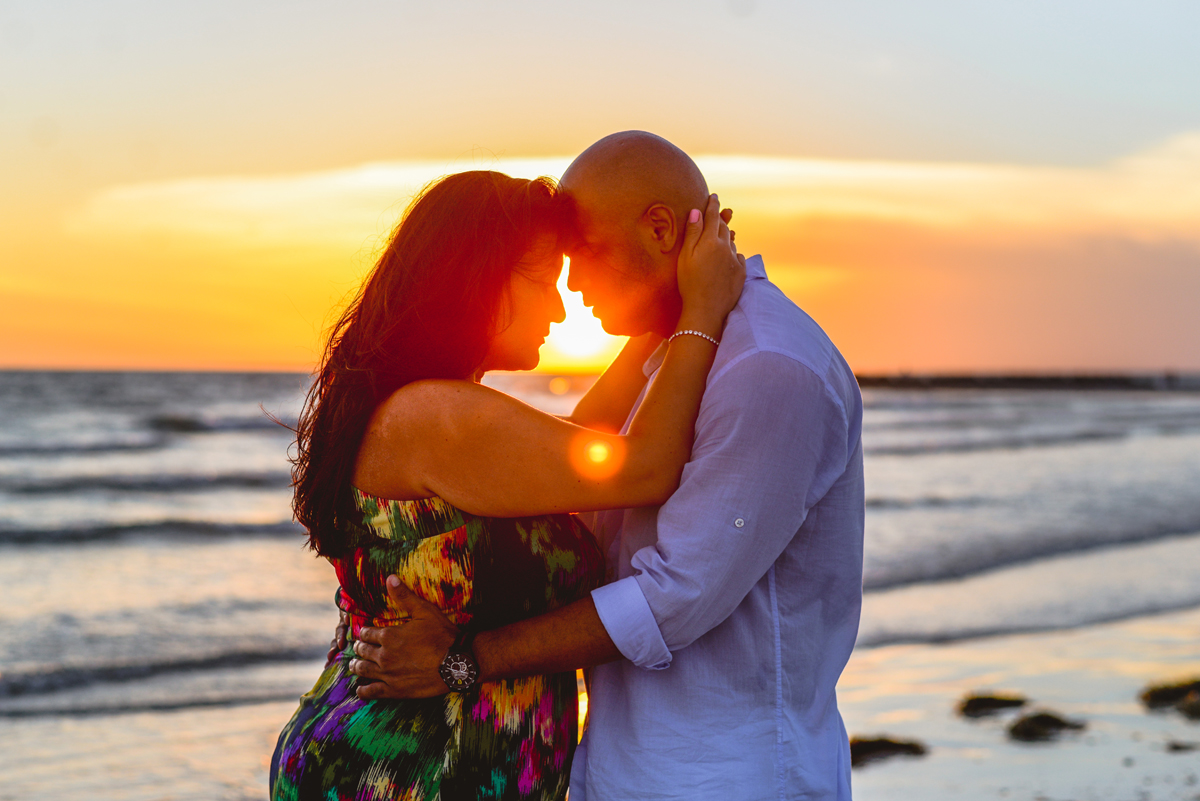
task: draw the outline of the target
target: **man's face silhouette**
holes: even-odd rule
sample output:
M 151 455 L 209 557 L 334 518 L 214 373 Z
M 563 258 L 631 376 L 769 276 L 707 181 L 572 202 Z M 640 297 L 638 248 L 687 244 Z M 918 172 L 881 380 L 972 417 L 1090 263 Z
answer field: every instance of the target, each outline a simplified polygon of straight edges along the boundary
M 674 275 L 648 256 L 637 237 L 636 220 L 624 220 L 589 197 L 585 186 L 575 191 L 567 190 L 575 209 L 575 235 L 566 253 L 570 260 L 568 286 L 572 291 L 581 292 L 585 303 L 601 321 L 604 330 L 613 335 L 636 336 L 664 327 L 661 318 L 671 315 L 670 297 L 678 295 Z

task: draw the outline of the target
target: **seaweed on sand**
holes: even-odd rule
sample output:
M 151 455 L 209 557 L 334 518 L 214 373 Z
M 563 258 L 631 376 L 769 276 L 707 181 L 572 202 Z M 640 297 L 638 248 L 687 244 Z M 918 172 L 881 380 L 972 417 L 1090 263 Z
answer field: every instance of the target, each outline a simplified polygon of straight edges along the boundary
M 970 694 L 962 700 L 957 708 L 960 715 L 970 718 L 978 718 L 991 716 L 1008 709 L 1020 708 L 1029 702 L 1024 696 L 1016 695 L 986 694 Z
M 925 745 L 917 741 L 898 740 L 886 737 L 868 738 L 855 737 L 850 739 L 851 767 L 860 767 L 869 763 L 897 756 L 924 756 L 928 750 Z
M 1041 742 L 1056 739 L 1064 730 L 1082 730 L 1086 724 L 1082 722 L 1069 720 L 1049 711 L 1044 711 L 1021 717 L 1010 726 L 1008 732 L 1010 738 L 1024 742 Z
M 1192 693 L 1200 693 L 1200 678 L 1181 682 L 1148 686 L 1140 693 L 1139 698 L 1147 708 L 1153 710 L 1176 706 L 1182 702 Z

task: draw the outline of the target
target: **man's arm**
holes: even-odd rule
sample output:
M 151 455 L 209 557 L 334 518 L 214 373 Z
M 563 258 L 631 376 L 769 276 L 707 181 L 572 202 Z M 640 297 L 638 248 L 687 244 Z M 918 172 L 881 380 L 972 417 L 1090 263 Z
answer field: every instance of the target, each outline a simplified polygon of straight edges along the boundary
M 357 695 L 364 699 L 428 697 L 444 694 L 449 690 L 437 670 L 458 632 L 437 606 L 418 597 L 393 576 L 386 583 L 394 608 L 412 617 L 407 623 L 383 628 L 363 628 L 354 649 L 359 658 L 351 661 L 350 671 L 375 683 L 360 685 Z M 473 648 L 480 671 L 479 681 L 570 671 L 618 659 L 621 655 L 598 617 L 593 600 L 589 597 L 545 614 L 477 635 Z
M 757 351 L 713 375 L 697 425 L 696 444 L 679 488 L 657 512 L 657 540 L 631 556 L 631 575 L 592 592 L 598 614 L 624 656 L 641 668 L 660 669 L 667 667 L 675 653 L 727 620 L 795 538 L 811 509 L 845 471 L 852 449 L 848 412 L 822 376 L 784 354 Z

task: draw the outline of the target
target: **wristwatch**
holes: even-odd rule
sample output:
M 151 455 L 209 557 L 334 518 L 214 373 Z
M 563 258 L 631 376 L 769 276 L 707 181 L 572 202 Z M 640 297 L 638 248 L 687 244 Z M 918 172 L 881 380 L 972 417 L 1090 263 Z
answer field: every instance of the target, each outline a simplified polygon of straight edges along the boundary
M 470 647 L 476 633 L 464 630 L 459 634 L 439 666 L 439 674 L 451 691 L 464 692 L 471 689 L 477 682 L 479 674 L 478 664 Z

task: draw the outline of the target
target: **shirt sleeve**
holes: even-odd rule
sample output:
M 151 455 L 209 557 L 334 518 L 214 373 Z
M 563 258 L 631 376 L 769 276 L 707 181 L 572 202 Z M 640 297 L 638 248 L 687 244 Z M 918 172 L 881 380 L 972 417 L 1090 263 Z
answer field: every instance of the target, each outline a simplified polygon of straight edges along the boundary
M 823 379 L 801 363 L 785 355 L 758 351 L 726 370 L 706 392 L 697 423 L 692 459 L 685 467 L 679 488 L 657 513 L 657 543 L 637 551 L 631 559 L 632 575 L 592 592 L 598 616 L 623 655 L 642 668 L 659 669 L 669 666 L 672 652 L 686 646 L 724 621 L 749 593 L 793 539 L 811 509 L 844 471 L 850 454 L 847 413 Z

